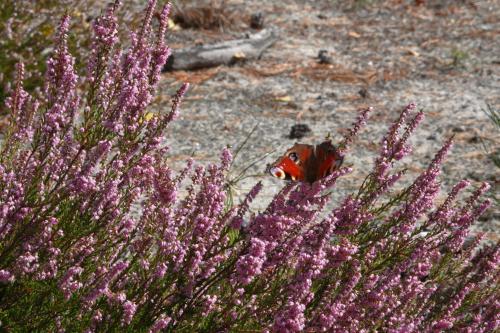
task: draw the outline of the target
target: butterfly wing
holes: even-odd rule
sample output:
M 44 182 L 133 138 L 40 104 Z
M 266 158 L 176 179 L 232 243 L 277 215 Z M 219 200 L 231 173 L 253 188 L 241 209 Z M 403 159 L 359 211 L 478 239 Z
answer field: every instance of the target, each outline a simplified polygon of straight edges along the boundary
M 311 157 L 310 164 L 307 169 L 306 180 L 311 183 L 317 180 L 325 177 L 331 174 L 332 172 L 340 167 L 343 161 L 343 158 L 338 152 L 331 142 L 332 141 L 327 140 L 320 144 L 315 146 L 314 153 Z
M 336 149 L 330 141 L 327 141 L 315 146 L 304 144 L 296 144 L 274 163 L 270 166 L 269 171 L 271 175 L 280 179 L 296 181 L 305 181 L 312 183 L 331 174 L 335 170 L 339 168 L 344 158 L 338 153 Z
M 269 172 L 274 176 L 280 179 L 296 181 L 305 181 L 306 170 L 308 166 L 308 161 L 311 155 L 314 146 L 303 144 L 295 144 L 294 146 L 287 150 L 287 152 L 274 163 L 270 166 Z

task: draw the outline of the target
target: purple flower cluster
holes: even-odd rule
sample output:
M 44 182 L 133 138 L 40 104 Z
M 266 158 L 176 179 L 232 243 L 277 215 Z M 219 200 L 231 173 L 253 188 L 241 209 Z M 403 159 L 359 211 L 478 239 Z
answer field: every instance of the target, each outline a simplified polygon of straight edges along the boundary
M 148 108 L 153 102 L 162 67 L 171 52 L 164 42 L 170 8 L 168 3 L 156 14 L 156 1 L 149 0 L 142 27 L 133 34 L 129 49 L 120 47 L 118 22 L 115 15 L 120 5 L 115 1 L 93 25 L 94 33 L 85 77 L 79 78 L 67 46 L 69 16 L 60 22 L 54 53 L 48 63 L 47 78 L 42 100 L 29 96 L 23 89 L 24 66 L 19 64 L 16 88 L 7 104 L 12 116 L 11 129 L 2 143 L 0 159 L 0 309 L 2 325 L 15 331 L 226 331 L 321 332 L 426 332 L 439 331 L 490 332 L 499 328 L 498 288 L 500 245 L 483 245 L 480 235 L 470 238 L 470 227 L 491 203 L 480 198 L 489 187 L 485 182 L 462 202 L 463 190 L 472 184 L 466 180 L 459 182 L 439 206 L 435 202 L 440 190 L 438 174 L 452 143 L 449 139 L 427 168 L 409 187 L 397 192 L 389 191 L 406 173 L 397 169 L 397 161 L 412 151 L 408 140 L 424 117 L 412 104 L 405 108 L 382 141 L 380 154 L 357 192 L 348 194 L 336 208 L 328 204 L 338 179 L 353 170 L 344 167 L 314 184 L 286 184 L 263 212 L 252 212 L 252 201 L 265 189 L 259 181 L 238 205 L 228 199 L 229 181 L 226 176 L 233 162 L 230 150 L 224 149 L 218 165 L 194 166 L 192 160 L 177 173 L 168 165 L 165 132 L 169 122 L 175 118 L 189 86 L 184 83 L 176 93 L 169 113 L 148 115 Z M 361 112 L 340 147 L 345 155 L 366 122 L 371 108 Z M 158 17 L 157 34 L 152 33 L 154 17 Z

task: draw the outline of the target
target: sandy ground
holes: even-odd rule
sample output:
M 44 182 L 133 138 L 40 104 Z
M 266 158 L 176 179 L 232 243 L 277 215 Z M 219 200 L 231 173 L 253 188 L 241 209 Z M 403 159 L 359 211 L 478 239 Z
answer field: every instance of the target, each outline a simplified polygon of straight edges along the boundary
M 280 39 L 258 60 L 196 71 L 165 73 L 161 85 L 160 110 L 166 109 L 169 97 L 182 81 L 190 81 L 192 87 L 183 105 L 181 117 L 171 125 L 168 140 L 173 168 L 181 168 L 185 159 L 191 155 L 202 164 L 216 161 L 223 147 L 240 145 L 254 127 L 254 133 L 235 161 L 233 175 L 256 159 L 266 157 L 246 172 L 250 177 L 239 183 L 239 193 L 243 194 L 260 179 L 266 186 L 252 209 L 261 210 L 284 183 L 264 174 L 266 164 L 273 161 L 296 141 L 286 137 L 295 123 L 306 123 L 313 133 L 300 141 L 306 143 L 319 143 L 329 132 L 337 142 L 355 118 L 357 109 L 371 105 L 375 109 L 367 126 L 358 138 L 345 162 L 353 165 L 354 172 L 339 182 L 335 202 L 357 189 L 372 166 L 382 138 L 390 123 L 407 103 L 414 101 L 426 112 L 426 119 L 412 139 L 414 146 L 414 155 L 403 160 L 400 166 L 410 170 L 403 183 L 408 183 L 427 165 L 446 138 L 455 135 L 455 147 L 443 168 L 442 179 L 444 192 L 460 179 L 469 178 L 477 185 L 482 180 L 492 183 L 491 195 L 498 201 L 499 170 L 491 160 L 490 154 L 499 148 L 499 130 L 485 113 L 487 105 L 496 110 L 500 110 L 500 1 L 429 1 L 427 5 L 417 6 L 411 1 L 264 1 L 225 1 L 224 10 L 234 23 L 219 29 L 181 29 L 171 32 L 169 39 L 172 48 L 188 47 L 196 43 L 209 43 L 241 37 L 252 30 L 248 27 L 248 16 L 261 11 L 265 19 L 264 27 L 276 29 Z M 498 239 L 500 214 L 498 207 L 493 206 L 478 224 L 478 229 L 489 233 L 488 238 Z M 317 56 L 320 49 L 328 50 L 332 64 L 319 64 Z

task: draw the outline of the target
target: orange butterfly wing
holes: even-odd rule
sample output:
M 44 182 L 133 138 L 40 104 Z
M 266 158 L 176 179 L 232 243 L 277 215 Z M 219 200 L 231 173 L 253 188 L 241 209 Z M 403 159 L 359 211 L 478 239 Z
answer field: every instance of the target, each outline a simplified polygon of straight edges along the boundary
M 310 167 L 314 170 L 314 177 L 311 177 L 310 181 L 313 182 L 317 180 L 325 177 L 331 174 L 335 170 L 339 168 L 343 161 L 343 157 L 339 155 L 336 149 L 332 144 L 331 141 L 324 141 L 324 142 L 316 146 L 315 153 L 315 165 Z
M 304 172 L 302 167 L 294 162 L 288 157 L 285 156 L 277 165 L 277 167 L 281 168 L 285 173 L 285 174 L 289 176 L 294 180 L 298 180 L 300 181 L 304 179 Z
M 304 144 L 296 144 L 291 148 L 279 159 L 270 167 L 269 172 L 274 176 L 283 180 L 302 181 L 306 181 L 312 183 L 317 180 L 326 177 L 339 167 L 342 162 L 343 157 L 339 155 L 337 151 L 330 141 L 326 141 L 315 146 Z

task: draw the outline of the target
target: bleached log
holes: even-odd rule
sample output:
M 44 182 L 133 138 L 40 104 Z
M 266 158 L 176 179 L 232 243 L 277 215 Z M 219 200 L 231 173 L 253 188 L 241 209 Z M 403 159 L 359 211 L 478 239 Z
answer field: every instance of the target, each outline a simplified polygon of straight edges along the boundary
M 221 65 L 231 65 L 238 61 L 245 60 L 256 59 L 260 57 L 264 51 L 276 41 L 277 37 L 276 33 L 272 30 L 263 30 L 255 34 L 247 36 L 247 38 L 227 41 L 219 43 L 199 46 L 177 50 L 173 52 L 162 71 L 179 70 L 191 70 L 216 66 Z

